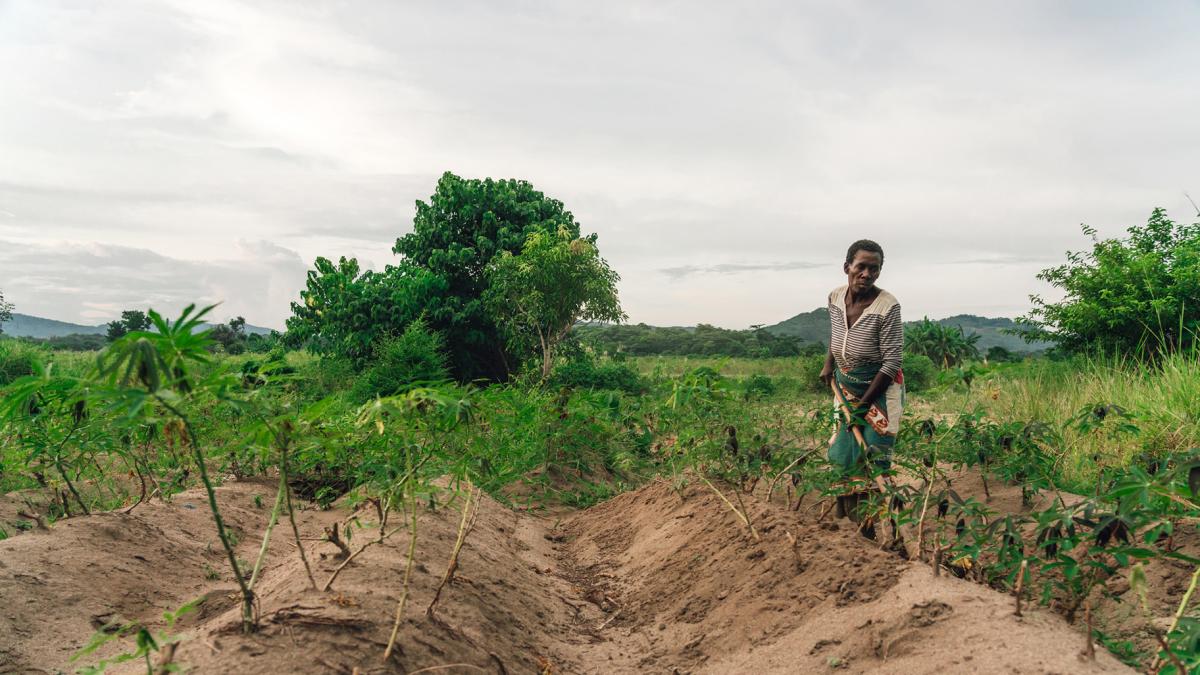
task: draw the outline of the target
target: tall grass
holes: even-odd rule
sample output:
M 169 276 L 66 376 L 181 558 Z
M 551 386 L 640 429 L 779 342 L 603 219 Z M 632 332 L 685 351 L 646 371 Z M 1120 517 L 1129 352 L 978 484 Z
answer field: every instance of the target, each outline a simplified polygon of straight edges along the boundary
M 792 377 L 801 378 L 810 375 L 815 378 L 823 362 L 823 357 L 785 357 L 763 358 L 728 357 L 703 357 L 667 355 L 634 357 L 630 359 L 640 374 L 648 376 L 677 377 L 701 367 L 711 368 L 728 377 L 742 378 L 758 375 L 774 377 Z
M 961 385 L 935 393 L 917 406 L 919 413 L 983 410 L 989 418 L 999 422 L 1044 422 L 1060 428 L 1062 437 L 1059 465 L 1064 483 L 1079 486 L 1090 484 L 1104 466 L 1115 467 L 1200 446 L 1200 353 L 1171 354 L 1153 365 L 1123 357 L 1078 357 L 1065 361 L 1034 360 L 1003 366 L 977 379 L 969 389 Z M 1116 424 L 1101 424 L 1091 429 L 1067 422 L 1101 405 L 1117 405 L 1130 417 L 1126 421 L 1137 429 L 1122 429 Z

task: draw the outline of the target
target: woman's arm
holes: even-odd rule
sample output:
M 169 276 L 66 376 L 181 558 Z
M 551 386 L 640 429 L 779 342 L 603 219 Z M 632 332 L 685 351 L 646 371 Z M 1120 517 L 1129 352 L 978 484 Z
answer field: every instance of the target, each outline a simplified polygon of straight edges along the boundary
M 864 410 L 872 404 L 878 397 L 882 393 L 892 384 L 894 377 L 881 370 L 875 377 L 864 394 L 861 400 L 860 405 Z
M 869 386 L 862 398 L 861 404 L 864 408 L 870 405 L 890 386 L 901 369 L 903 350 L 903 326 L 899 304 L 895 304 L 886 314 L 880 326 L 879 338 L 882 363 L 880 370 Z
M 833 378 L 834 358 L 832 351 L 828 351 L 826 357 L 824 365 L 819 376 L 822 382 L 828 387 L 831 383 Z

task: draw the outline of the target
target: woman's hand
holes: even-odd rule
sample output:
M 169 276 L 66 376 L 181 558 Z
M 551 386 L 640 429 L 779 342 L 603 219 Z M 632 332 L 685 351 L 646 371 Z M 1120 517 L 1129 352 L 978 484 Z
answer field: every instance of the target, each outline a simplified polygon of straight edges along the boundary
M 826 388 L 830 387 L 834 376 L 833 372 L 834 364 L 834 359 L 832 353 L 827 353 L 823 367 L 818 378 L 825 384 Z

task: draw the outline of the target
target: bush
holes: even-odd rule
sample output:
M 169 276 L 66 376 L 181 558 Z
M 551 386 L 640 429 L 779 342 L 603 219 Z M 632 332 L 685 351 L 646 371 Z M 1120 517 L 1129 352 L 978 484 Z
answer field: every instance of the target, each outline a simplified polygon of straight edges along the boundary
M 777 391 L 776 383 L 768 376 L 760 374 L 753 374 L 744 381 L 742 385 L 745 397 L 748 399 L 763 398 L 770 396 Z
M 582 389 L 617 390 L 633 394 L 642 393 L 646 388 L 645 382 L 633 367 L 625 363 L 611 361 L 600 364 L 589 358 L 581 358 L 566 362 L 556 368 L 549 379 L 549 383 L 552 388 L 568 387 Z
M 1192 348 L 1200 331 L 1200 304 L 1193 301 L 1200 296 L 1200 223 L 1187 225 L 1171 221 L 1163 209 L 1155 208 L 1146 224 L 1131 226 L 1125 239 L 1099 239 L 1095 230 L 1084 225 L 1083 232 L 1093 240 L 1091 252 L 1068 252 L 1066 263 L 1042 271 L 1037 277 L 1055 287 L 1064 298 L 1053 303 L 1033 295 L 1034 309 L 1017 321 L 1035 329 L 1026 337 L 1049 340 L 1068 351 L 1085 352 L 1095 347 L 1106 353 L 1159 355 Z
M 820 374 L 825 362 L 826 354 L 815 354 L 799 358 L 799 369 L 800 375 L 801 385 L 806 390 L 815 393 L 822 394 L 829 393 L 830 389 L 820 380 Z
M 902 365 L 905 387 L 909 393 L 917 393 L 928 389 L 936 378 L 938 369 L 929 357 L 921 354 L 904 354 Z
M 243 385 L 249 388 L 253 388 L 265 385 L 273 378 L 293 375 L 298 371 L 294 367 L 288 364 L 285 351 L 281 347 L 268 352 L 266 360 L 250 359 L 244 362 L 240 369 Z
M 14 339 L 0 338 L 0 386 L 6 385 L 17 379 L 35 373 L 35 364 L 43 361 L 47 355 L 44 350 L 36 346 Z
M 352 399 L 362 402 L 377 396 L 389 396 L 405 390 L 415 383 L 443 381 L 449 378 L 444 339 L 441 334 L 431 330 L 423 320 L 419 319 L 410 323 L 401 335 L 384 339 L 375 346 L 373 358 L 353 386 L 351 392 Z
M 987 350 L 986 354 L 986 358 L 989 363 L 997 363 L 1018 362 L 1023 360 L 1023 354 L 1011 351 L 1000 345 L 994 345 Z
M 108 344 L 107 336 L 99 334 L 69 334 L 62 336 L 54 336 L 42 339 L 30 338 L 22 338 L 23 341 L 45 346 L 52 350 L 61 351 L 100 351 Z

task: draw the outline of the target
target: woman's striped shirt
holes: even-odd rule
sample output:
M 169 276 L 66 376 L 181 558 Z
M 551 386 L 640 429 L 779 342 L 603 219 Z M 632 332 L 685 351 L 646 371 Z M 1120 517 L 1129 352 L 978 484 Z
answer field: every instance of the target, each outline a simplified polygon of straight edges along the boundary
M 834 356 L 837 367 L 844 372 L 865 364 L 882 363 L 881 371 L 895 378 L 901 369 L 903 346 L 903 328 L 900 305 L 895 297 L 881 288 L 877 297 L 864 311 L 852 327 L 847 327 L 845 303 L 849 286 L 842 286 L 829 293 L 828 308 L 831 325 L 830 349 Z

